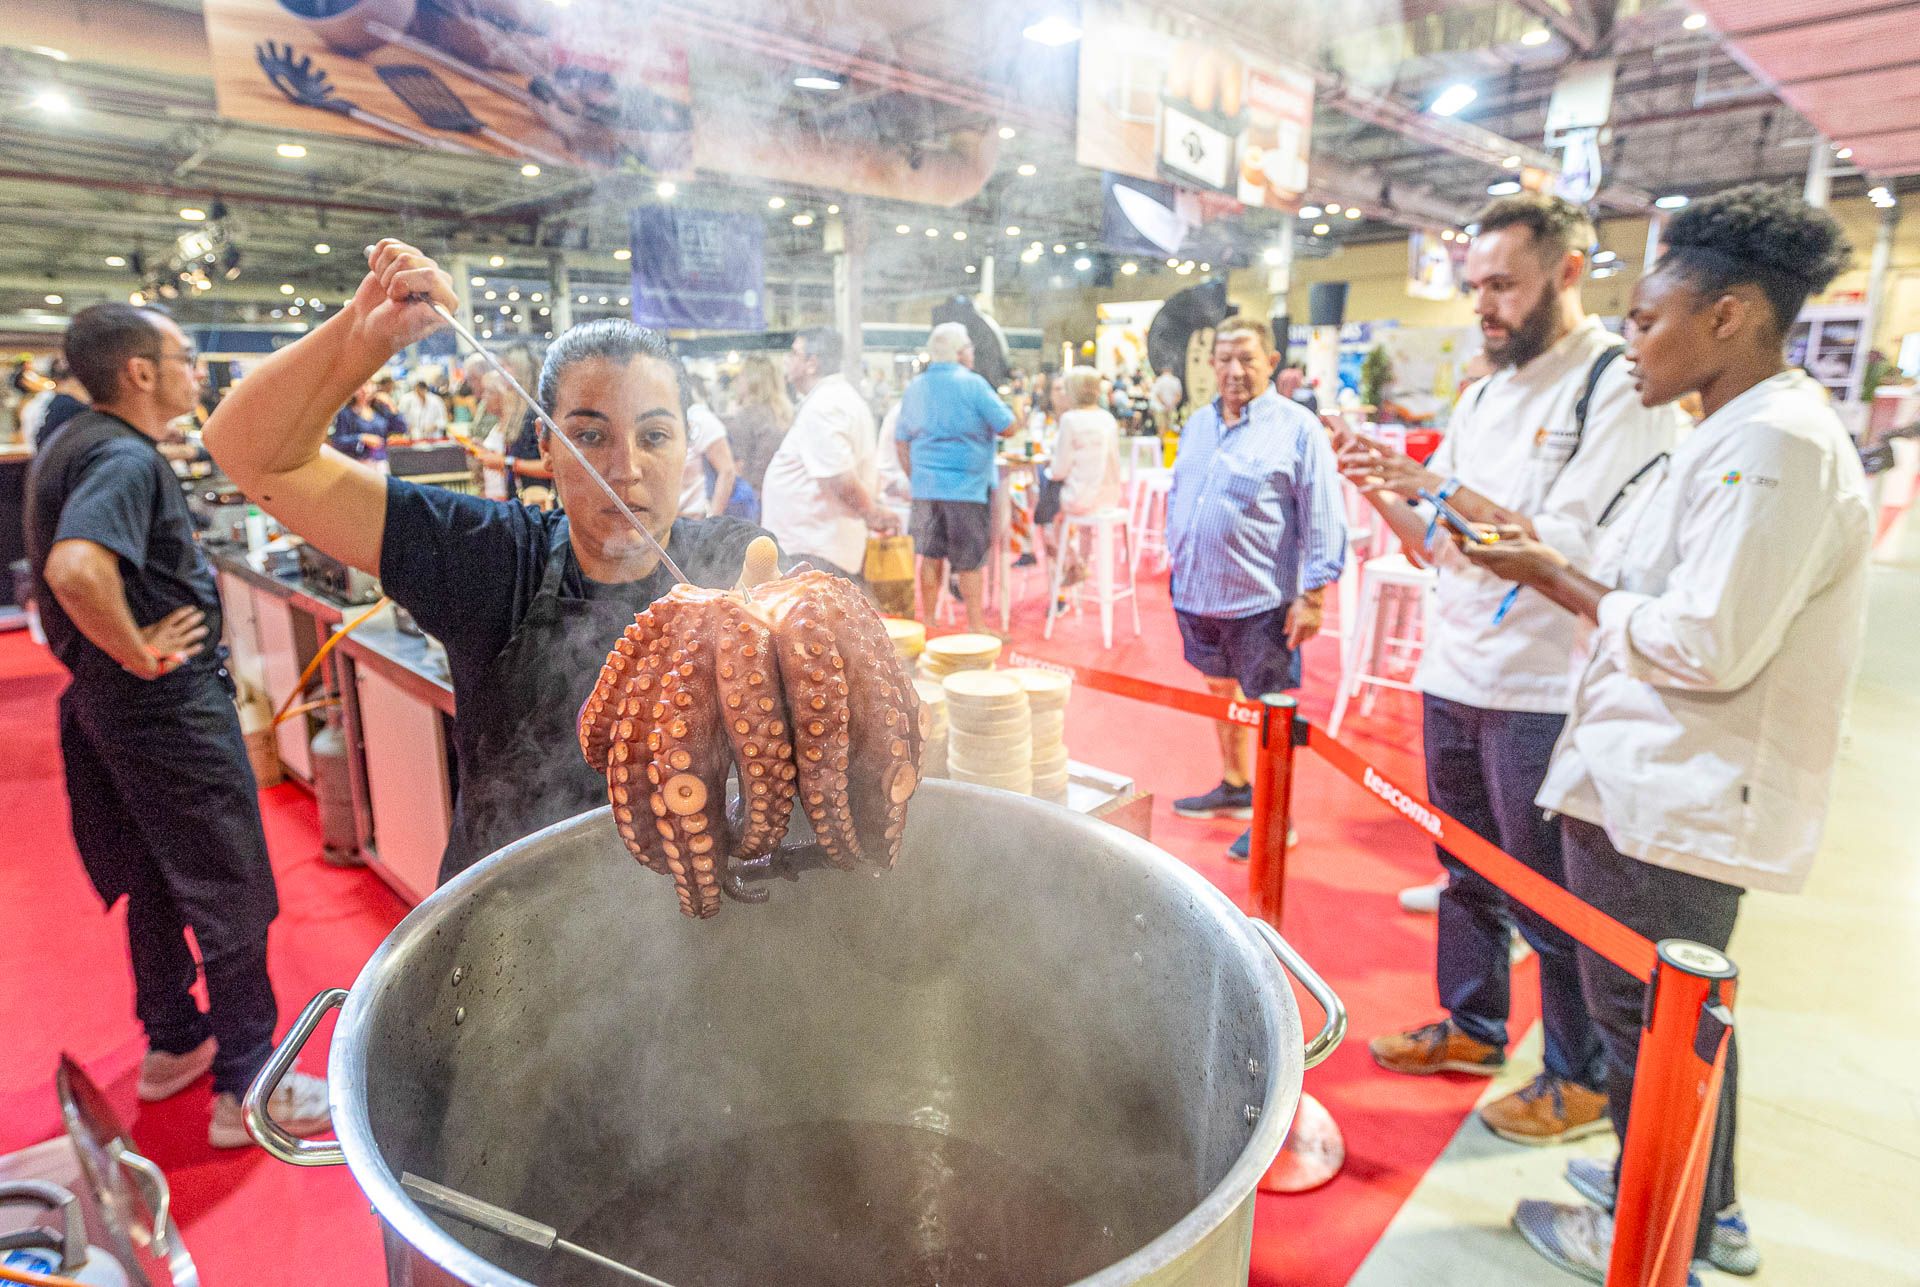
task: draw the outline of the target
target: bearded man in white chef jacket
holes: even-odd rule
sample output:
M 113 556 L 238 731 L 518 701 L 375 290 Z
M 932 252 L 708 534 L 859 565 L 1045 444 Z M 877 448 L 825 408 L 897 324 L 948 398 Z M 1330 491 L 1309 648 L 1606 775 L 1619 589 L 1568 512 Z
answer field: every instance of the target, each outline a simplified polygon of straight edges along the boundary
M 1363 435 L 1341 435 L 1342 469 L 1398 533 L 1411 556 L 1437 565 L 1436 601 L 1416 682 L 1422 694 L 1428 796 L 1444 811 L 1554 883 L 1566 884 L 1560 831 L 1533 803 L 1568 711 L 1574 621 L 1535 594 L 1507 602 L 1511 586 L 1456 554 L 1429 507 L 1410 508 L 1422 492 L 1439 497 L 1472 522 L 1512 522 L 1568 551 L 1585 551 L 1606 500 L 1648 460 L 1672 448 L 1687 423 L 1673 407 L 1643 407 L 1627 373 L 1620 342 L 1582 308 L 1580 292 L 1596 231 L 1583 210 L 1560 198 L 1529 194 L 1495 201 L 1482 212 L 1465 265 L 1492 374 L 1461 396 L 1441 447 L 1425 466 Z M 1575 942 L 1440 848 L 1448 879 L 1437 900 L 1436 984 L 1445 1018 L 1371 1041 L 1375 1062 L 1395 1073 L 1492 1075 L 1504 1065 L 1510 995 L 1510 936 L 1517 928 L 1538 955 L 1545 1066 L 1533 1082 L 1482 1107 L 1484 1123 L 1503 1138 L 1534 1145 L 1568 1141 L 1609 1129 L 1600 1037 L 1587 1011 Z
M 1589 634 L 1578 653 L 1573 706 L 1537 802 L 1560 816 L 1570 889 L 1649 940 L 1686 939 L 1724 952 L 1746 889 L 1794 893 L 1805 883 L 1822 835 L 1845 708 L 1861 649 L 1873 516 L 1855 446 L 1817 384 L 1784 360 L 1785 337 L 1805 301 L 1844 269 L 1849 252 L 1833 219 L 1790 196 L 1755 185 L 1694 202 L 1668 225 L 1665 256 L 1635 290 L 1628 315 L 1628 359 L 1641 400 L 1650 407 L 1698 392 L 1706 415 L 1685 442 L 1609 500 L 1593 548 L 1576 555 L 1509 527 L 1495 544 L 1467 548 L 1475 563 L 1568 612 Z M 1597 1279 L 1611 1252 L 1615 1166 L 1592 1158 L 1570 1163 L 1567 1179 L 1593 1206 L 1522 1201 L 1513 1223 L 1535 1248 L 1560 1267 Z M 1589 1006 L 1604 1038 L 1613 1125 L 1625 1141 L 1647 984 L 1583 947 L 1580 968 Z M 1731 1045 L 1693 1255 L 1731 1273 L 1752 1274 L 1760 1267 L 1732 1182 L 1736 1064 Z

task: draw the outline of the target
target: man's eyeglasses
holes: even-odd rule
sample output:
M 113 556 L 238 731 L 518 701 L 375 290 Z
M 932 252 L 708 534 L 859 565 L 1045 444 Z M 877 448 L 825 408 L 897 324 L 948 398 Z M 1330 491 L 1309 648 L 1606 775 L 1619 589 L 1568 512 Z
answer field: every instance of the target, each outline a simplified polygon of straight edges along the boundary
M 195 349 L 189 347 L 176 352 L 138 355 L 157 364 L 169 360 L 180 361 L 190 368 L 197 364 L 199 355 Z

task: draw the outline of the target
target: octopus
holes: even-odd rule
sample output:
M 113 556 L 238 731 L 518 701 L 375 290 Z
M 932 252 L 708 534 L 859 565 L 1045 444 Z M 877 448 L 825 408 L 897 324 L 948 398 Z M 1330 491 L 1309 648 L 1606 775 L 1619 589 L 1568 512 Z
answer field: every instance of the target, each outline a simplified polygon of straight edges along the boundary
M 918 699 L 877 613 L 851 583 L 815 570 L 778 578 L 771 543 L 755 541 L 741 585 L 729 592 L 681 585 L 637 615 L 614 646 L 579 716 L 580 746 L 589 765 L 606 777 L 615 826 L 629 853 L 652 870 L 673 877 L 683 914 L 701 919 L 718 914 L 722 893 L 743 902 L 762 902 L 767 894 L 744 885 L 736 863 L 771 855 L 785 838 L 796 804 L 810 824 L 826 866 L 891 868 L 899 856 L 908 803 L 918 783 L 921 751 Z M 726 788 L 730 773 L 738 773 L 739 809 L 729 813 Z

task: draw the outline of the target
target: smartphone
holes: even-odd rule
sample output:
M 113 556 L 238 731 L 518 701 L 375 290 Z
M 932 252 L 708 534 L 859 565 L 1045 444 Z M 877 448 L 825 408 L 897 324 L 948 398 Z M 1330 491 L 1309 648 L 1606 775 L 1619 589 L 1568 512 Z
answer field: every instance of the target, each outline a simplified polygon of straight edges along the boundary
M 1470 522 L 1445 500 L 1425 489 L 1420 489 L 1416 495 L 1434 505 L 1439 518 L 1453 531 L 1464 538 L 1477 544 L 1488 544 L 1497 543 L 1499 537 L 1483 531 Z

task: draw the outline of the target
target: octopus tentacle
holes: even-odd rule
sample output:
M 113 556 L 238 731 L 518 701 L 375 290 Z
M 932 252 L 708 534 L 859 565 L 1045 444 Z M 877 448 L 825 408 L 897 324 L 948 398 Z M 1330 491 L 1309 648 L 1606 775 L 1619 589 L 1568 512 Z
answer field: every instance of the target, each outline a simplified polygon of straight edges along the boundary
M 724 599 L 717 607 L 714 633 L 718 715 L 738 767 L 743 823 L 732 854 L 749 858 L 771 853 L 786 832 L 796 794 L 794 752 L 769 626 L 742 602 Z
M 769 598 L 780 670 L 791 714 L 800 801 L 831 864 L 850 869 L 864 856 L 848 799 L 851 738 L 849 694 L 845 663 L 827 619 L 829 609 L 819 597 L 824 583 L 837 580 L 823 573 L 813 572 L 778 583 Z
M 621 699 L 638 669 L 635 661 L 646 645 L 651 624 L 638 617 L 625 630 L 610 652 L 594 687 L 579 713 L 578 734 L 585 759 L 595 771 L 604 772 Z
M 917 786 L 921 747 L 917 697 L 883 625 L 851 586 L 841 582 L 828 597 L 836 637 L 852 672 L 859 678 L 850 695 L 850 731 L 852 755 L 863 771 L 847 794 L 862 852 L 871 861 L 890 869 L 897 860 L 904 832 L 907 802 Z
M 711 713 L 715 704 L 713 645 L 706 637 L 706 614 L 682 608 L 673 614 L 667 626 L 671 642 L 648 737 L 650 781 L 656 781 L 652 801 L 667 863 L 686 914 L 704 918 L 716 914 L 720 905 L 719 879 L 730 846 L 725 805 L 725 781 L 730 759 L 724 737 L 712 724 Z

